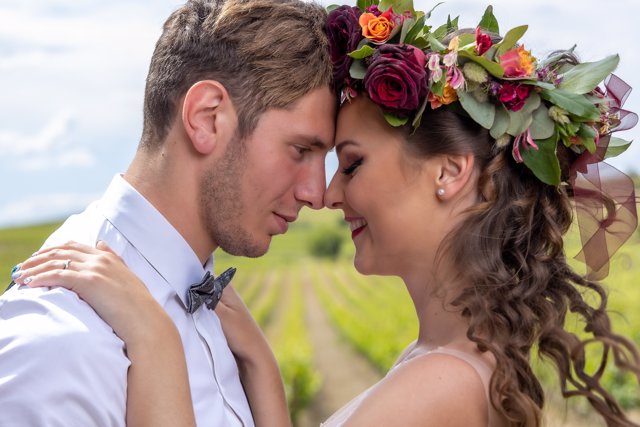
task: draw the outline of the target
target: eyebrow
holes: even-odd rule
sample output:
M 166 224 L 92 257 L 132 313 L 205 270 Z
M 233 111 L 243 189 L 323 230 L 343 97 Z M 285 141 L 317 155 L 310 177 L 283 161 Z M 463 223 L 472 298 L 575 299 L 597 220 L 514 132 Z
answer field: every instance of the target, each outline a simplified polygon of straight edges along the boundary
M 300 139 L 303 140 L 308 144 L 313 147 L 317 148 L 324 151 L 328 151 L 332 149 L 333 148 L 331 145 L 324 142 L 319 138 L 315 136 L 300 136 L 296 139 Z
M 352 145 L 358 146 L 359 144 L 356 142 L 352 140 L 344 140 L 338 143 L 337 143 L 335 147 L 336 153 L 337 154 L 339 155 L 342 150 L 345 146 Z

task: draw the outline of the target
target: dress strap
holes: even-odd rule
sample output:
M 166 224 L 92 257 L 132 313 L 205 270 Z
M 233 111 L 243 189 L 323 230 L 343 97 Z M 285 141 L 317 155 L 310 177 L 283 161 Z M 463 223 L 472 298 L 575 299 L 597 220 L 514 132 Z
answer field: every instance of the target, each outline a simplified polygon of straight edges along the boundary
M 488 405 L 488 426 L 496 426 L 500 425 L 497 421 L 497 417 L 494 409 L 491 403 L 489 388 L 491 378 L 493 370 L 488 364 L 488 363 L 479 357 L 462 351 L 444 347 L 439 347 L 426 353 L 424 355 L 437 353 L 450 355 L 464 361 L 474 368 L 481 380 L 483 384 Z

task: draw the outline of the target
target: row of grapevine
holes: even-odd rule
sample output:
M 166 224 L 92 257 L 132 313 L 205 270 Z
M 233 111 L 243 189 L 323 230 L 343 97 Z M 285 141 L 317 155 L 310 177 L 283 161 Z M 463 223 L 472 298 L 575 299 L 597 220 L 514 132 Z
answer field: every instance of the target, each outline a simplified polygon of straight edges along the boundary
M 269 338 L 280 367 L 285 387 L 291 419 L 295 425 L 301 410 L 305 408 L 313 399 L 320 386 L 320 378 L 314 368 L 313 357 L 313 349 L 305 319 L 305 308 L 303 298 L 303 288 L 299 268 L 293 268 L 288 271 L 285 287 L 280 294 L 286 300 L 282 307 L 283 312 L 279 317 L 279 321 L 273 333 Z
M 317 295 L 333 324 L 352 346 L 382 372 L 386 372 L 406 346 L 417 337 L 417 321 L 414 308 L 409 299 L 403 293 L 402 285 L 396 281 L 391 282 L 382 280 L 369 283 L 351 268 L 340 264 L 313 265 L 313 285 Z

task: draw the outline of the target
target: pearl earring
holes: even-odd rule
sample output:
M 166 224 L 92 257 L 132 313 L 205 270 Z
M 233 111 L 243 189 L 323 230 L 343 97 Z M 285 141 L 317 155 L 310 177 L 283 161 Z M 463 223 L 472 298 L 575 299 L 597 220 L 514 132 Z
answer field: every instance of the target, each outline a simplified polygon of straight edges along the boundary
M 443 188 L 438 188 L 437 191 L 437 195 L 441 197 L 444 196 L 445 192 L 445 189 Z

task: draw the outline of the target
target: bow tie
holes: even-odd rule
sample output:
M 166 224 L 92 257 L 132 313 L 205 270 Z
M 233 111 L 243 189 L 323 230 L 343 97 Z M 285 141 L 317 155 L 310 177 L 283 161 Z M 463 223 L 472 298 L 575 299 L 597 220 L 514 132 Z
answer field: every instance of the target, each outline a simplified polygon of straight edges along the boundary
M 217 277 L 215 277 L 209 272 L 206 273 L 201 282 L 192 285 L 189 289 L 187 295 L 187 309 L 189 313 L 193 313 L 204 303 L 209 309 L 214 310 L 222 295 L 223 291 L 233 277 L 236 271 L 236 268 L 229 268 Z

